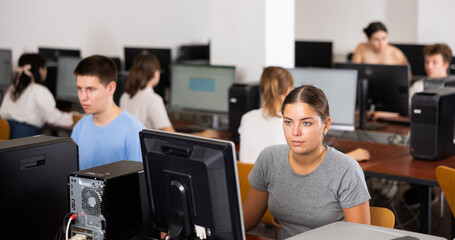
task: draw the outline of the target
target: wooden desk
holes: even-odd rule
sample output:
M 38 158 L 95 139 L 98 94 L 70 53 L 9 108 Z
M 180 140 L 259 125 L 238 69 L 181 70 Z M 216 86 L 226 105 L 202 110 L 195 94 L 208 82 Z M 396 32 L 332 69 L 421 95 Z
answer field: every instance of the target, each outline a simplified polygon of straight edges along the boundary
M 342 148 L 347 152 L 359 147 L 364 148 L 369 150 L 371 154 L 371 159 L 365 162 L 361 162 L 360 165 L 364 171 L 366 177 L 374 177 L 402 181 L 419 185 L 421 193 L 424 197 L 420 199 L 420 232 L 424 233 L 431 234 L 431 188 L 438 185 L 435 174 L 436 166 L 443 165 L 455 168 L 455 155 L 440 161 L 430 161 L 413 159 L 409 151 L 409 147 L 356 141 L 339 139 L 330 139 L 333 143 L 334 148 Z M 455 229 L 451 229 L 453 233 Z

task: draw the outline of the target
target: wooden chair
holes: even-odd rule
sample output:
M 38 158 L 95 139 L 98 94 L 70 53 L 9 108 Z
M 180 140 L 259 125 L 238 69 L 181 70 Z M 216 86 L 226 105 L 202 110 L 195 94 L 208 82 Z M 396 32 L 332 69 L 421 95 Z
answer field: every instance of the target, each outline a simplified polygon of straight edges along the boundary
M 440 165 L 436 169 L 436 177 L 439 185 L 446 198 L 453 215 L 455 218 L 455 169 L 445 166 Z
M 8 121 L 4 119 L 0 119 L 0 141 L 6 140 L 10 139 L 10 127 Z
M 390 228 L 394 228 L 395 221 L 395 217 L 393 212 L 390 210 L 386 208 L 382 207 L 374 207 L 370 206 L 370 211 L 371 225 L 385 227 Z
M 250 188 L 251 187 L 248 178 L 248 176 L 254 165 L 254 164 L 251 163 L 237 162 L 240 191 L 242 203 L 242 206 L 245 202 Z M 261 222 L 267 224 L 272 225 L 276 227 L 280 226 L 274 219 L 269 210 L 267 210 L 267 211 L 261 220 Z

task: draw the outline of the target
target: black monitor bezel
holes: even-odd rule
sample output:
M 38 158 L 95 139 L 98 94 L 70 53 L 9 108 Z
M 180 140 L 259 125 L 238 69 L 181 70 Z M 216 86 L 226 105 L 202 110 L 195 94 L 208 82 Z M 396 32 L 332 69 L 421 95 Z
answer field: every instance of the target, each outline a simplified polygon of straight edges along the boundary
M 295 67 L 318 67 L 329 68 L 333 67 L 333 41 L 312 41 L 296 40 L 295 43 L 295 57 L 294 55 L 295 64 L 294 62 Z
M 168 229 L 166 226 L 168 222 L 164 220 L 167 216 L 157 216 L 156 208 L 162 209 L 164 206 L 156 206 L 157 202 L 153 201 L 154 197 L 166 197 L 162 191 L 156 190 L 157 186 L 163 186 L 165 180 L 164 177 L 158 177 L 156 171 L 160 171 L 154 161 L 166 160 L 161 162 L 161 164 L 175 165 L 169 168 L 180 168 L 179 170 L 173 169 L 173 171 L 181 172 L 190 171 L 182 168 L 175 162 L 184 161 L 190 161 L 185 157 L 172 156 L 173 163 L 169 160 L 172 158 L 165 158 L 165 154 L 161 148 L 165 145 L 170 145 L 178 147 L 190 148 L 199 147 L 213 149 L 222 153 L 224 161 L 224 165 L 226 176 L 226 183 L 231 183 L 235 180 L 235 184 L 230 184 L 226 185 L 227 189 L 229 206 L 229 211 L 231 218 L 232 234 L 235 235 L 233 239 L 244 239 L 245 235 L 243 222 L 241 202 L 239 187 L 235 150 L 233 142 L 194 136 L 176 133 L 166 132 L 158 130 L 144 129 L 139 133 L 143 159 L 144 168 L 151 207 L 151 211 L 154 218 L 153 221 L 156 228 L 167 233 Z M 159 152 L 163 159 L 159 159 L 156 152 Z M 155 180 L 164 181 L 160 184 Z M 205 163 L 199 160 L 198 164 Z M 216 230 L 212 233 L 216 236 Z M 154 195 L 157 191 L 159 193 Z M 208 161 L 214 161 L 213 159 Z M 196 224 L 194 221 L 192 224 Z M 154 154 L 151 149 L 155 152 Z

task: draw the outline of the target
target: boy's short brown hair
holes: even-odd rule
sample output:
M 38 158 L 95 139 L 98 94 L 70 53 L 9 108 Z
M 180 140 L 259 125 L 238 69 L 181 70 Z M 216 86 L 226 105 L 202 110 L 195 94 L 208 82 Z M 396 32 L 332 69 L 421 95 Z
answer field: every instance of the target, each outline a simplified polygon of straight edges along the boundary
M 111 81 L 117 82 L 118 72 L 115 64 L 112 59 L 101 55 L 92 55 L 80 61 L 74 71 L 75 76 L 97 76 L 102 84 L 106 87 Z
M 442 57 L 444 62 L 446 62 L 450 63 L 452 59 L 452 51 L 448 45 L 443 43 L 440 43 L 436 44 L 428 45 L 423 48 L 423 52 L 424 56 L 430 56 L 432 55 L 441 54 Z

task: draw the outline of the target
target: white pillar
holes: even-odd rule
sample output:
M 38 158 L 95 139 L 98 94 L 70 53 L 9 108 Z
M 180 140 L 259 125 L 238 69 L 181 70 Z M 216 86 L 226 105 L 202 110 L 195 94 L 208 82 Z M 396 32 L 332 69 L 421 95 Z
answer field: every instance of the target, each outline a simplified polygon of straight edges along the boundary
M 294 25 L 295 5 L 294 0 L 250 0 L 246 1 L 238 0 L 221 1 L 212 1 L 211 22 L 211 52 L 210 61 L 212 65 L 233 65 L 237 67 L 238 78 L 238 82 L 258 82 L 264 66 L 275 65 L 290 68 L 294 67 Z

